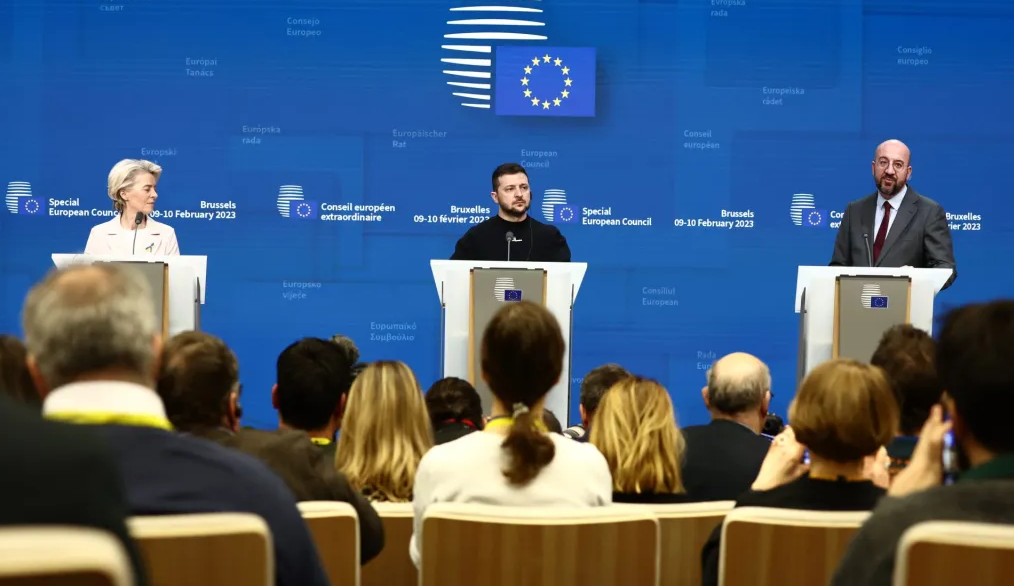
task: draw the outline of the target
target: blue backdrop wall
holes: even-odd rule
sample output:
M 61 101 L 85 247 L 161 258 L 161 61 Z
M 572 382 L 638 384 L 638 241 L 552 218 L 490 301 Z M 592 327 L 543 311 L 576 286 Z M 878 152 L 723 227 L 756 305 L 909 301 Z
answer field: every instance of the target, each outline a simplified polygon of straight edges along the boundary
M 1010 294 L 1011 202 L 1002 178 L 1014 156 L 1014 36 L 1014 4 L 1008 0 L 331 0 L 276 2 L 253 0 L 3 0 L 0 9 L 0 185 L 8 185 L 7 211 L 0 211 L 0 331 L 20 332 L 19 310 L 27 288 L 49 269 L 51 252 L 82 252 L 90 226 L 107 219 L 106 174 L 122 158 L 150 158 L 164 167 L 157 210 L 177 231 L 182 252 L 210 257 L 204 328 L 224 338 L 240 356 L 249 424 L 273 425 L 268 398 L 278 351 L 299 336 L 346 333 L 358 341 L 365 359 L 396 358 L 411 364 L 426 387 L 439 377 L 439 308 L 428 260 L 449 257 L 456 239 L 474 221 L 491 213 L 489 177 L 496 164 L 515 160 L 529 167 L 536 215 L 559 223 L 578 260 L 590 265 L 576 308 L 574 376 L 610 360 L 665 382 L 684 425 L 707 419 L 698 394 L 711 360 L 735 349 L 756 353 L 772 367 L 779 413 L 791 398 L 797 347 L 793 295 L 797 265 L 828 263 L 839 214 L 847 202 L 873 191 L 870 164 L 876 143 L 888 138 L 904 139 L 913 149 L 913 185 L 950 211 L 960 278 L 937 299 L 939 307 Z M 797 226 L 789 207 L 812 198 L 812 207 L 831 212 L 820 227 Z M 13 213 L 26 190 L 43 204 L 37 214 Z

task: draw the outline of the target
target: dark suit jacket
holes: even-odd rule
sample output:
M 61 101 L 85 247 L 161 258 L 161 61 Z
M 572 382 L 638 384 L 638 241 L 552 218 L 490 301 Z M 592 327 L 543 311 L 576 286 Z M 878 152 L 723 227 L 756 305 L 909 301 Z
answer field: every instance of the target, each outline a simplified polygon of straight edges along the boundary
M 114 461 L 103 440 L 94 429 L 46 421 L 37 414 L 0 396 L 0 470 L 5 481 L 0 484 L 0 526 L 31 525 L 61 525 L 86 527 L 108 531 L 122 543 L 133 567 L 135 583 L 144 586 L 147 582 L 142 561 L 125 525 L 129 511 L 124 490 Z
M 953 273 L 943 288 L 950 287 L 957 275 L 950 231 L 945 212 L 937 202 L 921 195 L 909 186 L 900 208 L 892 211 L 896 216 L 874 267 L 952 268 Z M 848 204 L 840 224 L 830 266 L 870 266 L 873 245 L 879 226 L 875 226 L 878 193 L 874 193 Z
M 356 511 L 359 519 L 361 552 L 361 563 L 365 563 L 380 553 L 384 545 L 384 534 L 382 522 L 378 514 L 366 498 L 351 488 L 343 474 L 335 469 L 333 456 L 329 457 L 326 450 L 312 443 L 304 432 L 292 430 L 269 431 L 254 429 L 242 429 L 236 434 L 224 429 L 213 429 L 194 434 L 228 447 L 241 451 L 262 461 L 284 481 L 298 501 L 339 501 L 349 503 Z
M 725 500 L 734 500 L 750 489 L 770 448 L 770 441 L 736 422 L 725 420 L 713 420 L 709 425 L 692 426 L 682 429 L 685 441 L 684 461 L 682 471 L 682 478 L 688 495 L 692 501 L 699 502 Z

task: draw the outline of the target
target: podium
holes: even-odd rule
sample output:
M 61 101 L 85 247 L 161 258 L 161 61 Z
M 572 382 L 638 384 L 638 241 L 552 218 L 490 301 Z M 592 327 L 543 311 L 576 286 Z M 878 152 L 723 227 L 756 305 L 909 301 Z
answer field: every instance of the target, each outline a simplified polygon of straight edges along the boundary
M 571 347 L 574 304 L 587 268 L 587 263 L 577 263 L 431 260 L 431 267 L 442 310 L 441 323 L 441 377 L 457 377 L 472 382 L 480 396 L 484 413 L 489 414 L 493 394 L 481 378 L 481 338 L 488 322 L 503 303 L 519 300 L 528 300 L 544 305 L 556 318 L 562 331 L 566 350 L 561 378 L 548 394 L 545 404 L 566 426 L 570 407 Z
M 107 262 L 125 265 L 139 271 L 151 286 L 154 303 L 164 336 L 171 336 L 184 331 L 198 330 L 200 326 L 200 306 L 205 303 L 207 262 L 207 256 L 141 256 L 119 255 L 53 254 L 51 259 L 59 269 L 74 265 Z
M 885 331 L 896 324 L 907 323 L 932 334 L 934 299 L 953 273 L 951 268 L 929 269 L 909 268 L 818 266 L 799 266 L 795 299 L 795 310 L 800 316 L 799 358 L 797 376 L 797 387 L 812 368 L 829 359 L 841 357 L 868 362 Z

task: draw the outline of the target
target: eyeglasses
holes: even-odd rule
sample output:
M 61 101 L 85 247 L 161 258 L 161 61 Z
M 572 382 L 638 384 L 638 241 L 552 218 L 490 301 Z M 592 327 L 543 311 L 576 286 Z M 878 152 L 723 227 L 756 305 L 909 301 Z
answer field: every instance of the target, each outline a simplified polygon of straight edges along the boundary
M 883 158 L 876 161 L 877 166 L 881 169 L 885 169 L 889 166 L 893 166 L 896 171 L 902 171 L 905 167 L 905 162 L 898 160 L 892 162 Z

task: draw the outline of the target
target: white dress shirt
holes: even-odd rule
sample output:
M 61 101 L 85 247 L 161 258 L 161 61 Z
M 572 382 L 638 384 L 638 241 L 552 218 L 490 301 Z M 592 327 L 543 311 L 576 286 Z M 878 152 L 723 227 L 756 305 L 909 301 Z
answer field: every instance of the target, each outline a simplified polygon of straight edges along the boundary
M 148 218 L 144 227 L 136 230 L 136 244 L 134 240 L 135 231 L 121 226 L 119 215 L 92 228 L 84 252 L 90 255 L 115 255 L 162 256 L 179 255 L 180 251 L 174 229 L 167 225 Z
M 875 224 L 873 228 L 873 234 L 874 238 L 879 232 L 884 215 L 884 202 L 890 202 L 892 208 L 888 223 L 888 230 L 884 238 L 889 234 L 897 215 L 898 211 L 907 192 L 908 187 L 905 185 L 900 192 L 895 195 L 889 200 L 885 199 L 882 194 L 878 191 L 877 206 L 875 217 Z

